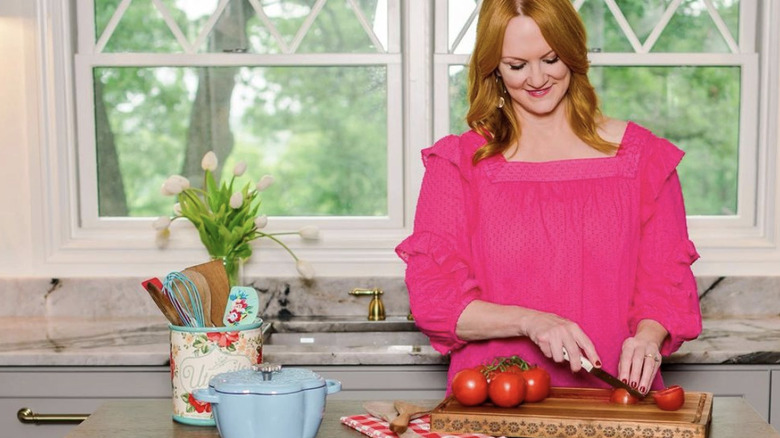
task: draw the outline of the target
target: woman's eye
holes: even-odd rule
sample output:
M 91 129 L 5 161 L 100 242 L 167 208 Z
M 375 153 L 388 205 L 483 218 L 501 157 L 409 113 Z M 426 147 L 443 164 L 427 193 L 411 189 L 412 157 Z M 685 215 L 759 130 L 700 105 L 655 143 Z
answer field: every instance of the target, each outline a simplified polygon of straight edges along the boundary
M 549 64 L 553 64 L 559 61 L 559 57 L 557 56 L 555 56 L 555 57 L 547 59 L 544 60 L 545 63 Z
M 523 63 L 521 64 L 516 64 L 514 65 L 510 64 L 509 67 L 512 70 L 521 70 L 527 64 Z

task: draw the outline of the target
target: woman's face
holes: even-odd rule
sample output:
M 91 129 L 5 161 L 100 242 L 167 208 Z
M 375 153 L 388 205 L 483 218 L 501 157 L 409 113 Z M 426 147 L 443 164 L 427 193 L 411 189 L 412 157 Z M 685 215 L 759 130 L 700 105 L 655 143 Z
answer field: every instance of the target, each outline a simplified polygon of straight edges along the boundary
M 558 57 L 543 37 L 537 24 L 530 17 L 518 16 L 508 22 L 503 42 L 502 53 L 498 71 L 513 102 L 513 108 L 521 118 L 545 116 L 563 110 L 561 103 L 565 97 L 571 80 L 571 71 Z

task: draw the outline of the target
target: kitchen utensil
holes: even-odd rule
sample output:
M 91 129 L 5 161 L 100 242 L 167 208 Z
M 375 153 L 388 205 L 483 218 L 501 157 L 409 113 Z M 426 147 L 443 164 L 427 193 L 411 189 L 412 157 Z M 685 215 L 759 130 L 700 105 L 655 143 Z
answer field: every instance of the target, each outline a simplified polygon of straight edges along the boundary
M 199 272 L 206 280 L 209 286 L 211 301 L 210 309 L 207 309 L 210 319 L 215 326 L 220 326 L 223 322 L 223 317 L 227 303 L 230 287 L 226 270 L 221 260 L 216 259 L 209 262 L 189 267 L 188 270 L 193 270 Z
M 149 294 L 159 309 L 170 323 L 176 325 L 181 325 L 182 322 L 173 304 L 162 291 L 163 286 L 159 278 L 154 277 L 144 281 L 141 283 L 144 288 Z
M 677 437 L 696 437 L 703 438 L 707 436 L 712 415 L 712 393 L 685 391 L 685 404 L 679 411 L 661 411 L 649 397 L 632 405 L 615 404 L 610 402 L 611 388 L 569 388 L 553 387 L 548 398 L 538 403 L 524 403 L 516 408 L 500 408 L 490 404 L 465 408 L 450 396 L 431 412 L 431 431 L 437 433 L 460 434 L 490 431 L 490 435 L 524 436 L 532 438 L 558 436 L 601 438 L 628 436 L 648 438 Z M 632 435 L 627 435 L 622 431 L 632 431 Z
M 225 309 L 223 318 L 221 322 L 226 326 L 237 326 L 249 323 L 254 323 L 257 319 L 259 308 L 259 298 L 257 292 L 253 287 L 237 286 L 233 286 L 230 291 Z
M 285 438 L 314 438 L 322 420 L 327 395 L 341 391 L 341 382 L 334 380 L 326 380 L 310 370 L 299 368 L 282 368 L 278 365 L 262 364 L 250 369 L 220 374 L 211 379 L 208 389 L 197 389 L 192 395 L 198 400 L 211 403 L 219 434 L 224 438 L 264 437 Z
M 164 290 L 176 308 L 183 323 L 188 326 L 193 327 L 204 327 L 205 323 L 203 311 L 203 305 L 197 287 L 187 276 L 180 272 L 171 272 L 166 277 L 163 283 Z
M 580 356 L 581 365 L 583 369 L 596 377 L 607 383 L 614 388 L 622 388 L 628 391 L 633 396 L 641 400 L 645 398 L 645 395 L 600 368 L 596 367 L 584 356 Z M 563 352 L 563 356 L 565 360 L 570 361 L 570 359 L 567 351 L 564 347 Z
M 222 324 L 214 324 L 211 320 L 210 316 L 211 302 L 211 294 L 209 284 L 202 274 L 190 268 L 188 268 L 181 272 L 190 279 L 195 286 L 201 300 L 204 317 L 204 326 L 209 327 Z
M 372 416 L 388 422 L 388 423 L 398 417 L 398 413 L 392 402 L 386 401 L 369 401 L 362 404 L 365 411 Z
M 363 403 L 363 407 L 368 414 L 379 419 L 386 421 L 388 424 L 398 417 L 398 413 L 393 402 L 383 401 L 371 401 Z M 422 436 L 410 428 L 403 432 L 397 433 L 400 438 L 422 438 Z
M 390 422 L 390 429 L 399 435 L 404 433 L 408 428 L 410 420 L 430 413 L 433 407 L 426 407 L 403 401 L 398 400 L 394 401 L 394 406 L 398 413 L 398 416 Z

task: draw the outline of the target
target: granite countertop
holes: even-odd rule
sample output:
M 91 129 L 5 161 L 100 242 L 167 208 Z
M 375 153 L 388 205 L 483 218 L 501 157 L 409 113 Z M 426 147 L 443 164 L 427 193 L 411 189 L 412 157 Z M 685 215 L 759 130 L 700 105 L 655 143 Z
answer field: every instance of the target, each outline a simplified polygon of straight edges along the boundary
M 0 317 L 0 366 L 167 366 L 169 358 L 169 330 L 165 321 L 159 317 L 96 319 L 57 317 Z M 687 343 L 676 353 L 665 359 L 665 363 L 694 364 L 780 364 L 780 317 L 762 317 L 758 318 L 741 318 L 705 319 L 703 332 L 698 339 Z M 446 364 L 447 360 L 428 345 L 368 345 L 356 346 L 334 345 L 276 345 L 272 343 L 263 346 L 264 361 L 295 365 L 431 365 Z M 366 326 L 345 324 L 343 320 L 330 318 L 313 325 L 311 319 L 303 326 L 297 326 L 292 322 L 271 322 L 278 330 L 291 332 L 302 331 L 304 326 L 310 330 L 325 331 L 364 331 Z M 382 323 L 369 323 L 378 330 L 401 331 L 413 330 L 413 322 L 402 322 L 398 317 Z

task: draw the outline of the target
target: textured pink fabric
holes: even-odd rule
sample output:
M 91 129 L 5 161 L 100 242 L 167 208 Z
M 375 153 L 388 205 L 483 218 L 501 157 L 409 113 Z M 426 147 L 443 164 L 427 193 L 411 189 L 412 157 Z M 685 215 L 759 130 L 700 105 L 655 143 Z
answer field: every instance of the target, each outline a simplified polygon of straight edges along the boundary
M 422 153 L 426 169 L 417 208 L 413 234 L 395 249 L 407 264 L 406 279 L 412 312 L 419 329 L 429 336 L 434 349 L 450 356 L 449 381 L 458 370 L 483 363 L 497 356 L 518 355 L 549 370 L 555 386 L 603 387 L 607 385 L 583 372 L 573 375 L 566 364 L 557 364 L 546 358 L 528 338 L 498 339 L 468 343 L 455 336 L 456 319 L 473 299 L 516 305 L 552 312 L 577 322 L 593 341 L 606 371 L 616 374 L 622 341 L 633 334 L 640 319 L 652 319 L 661 323 L 671 334 L 660 350 L 666 356 L 678 349 L 682 342 L 697 337 L 701 330 L 701 318 L 695 282 L 689 266 L 699 257 L 688 236 L 682 195 L 676 168 L 684 152 L 635 123 L 630 123 L 615 157 L 539 162 L 508 162 L 500 154 L 472 166 L 470 157 L 486 141 L 474 132 L 445 137 Z M 656 389 L 664 385 L 659 375 L 651 386 Z

